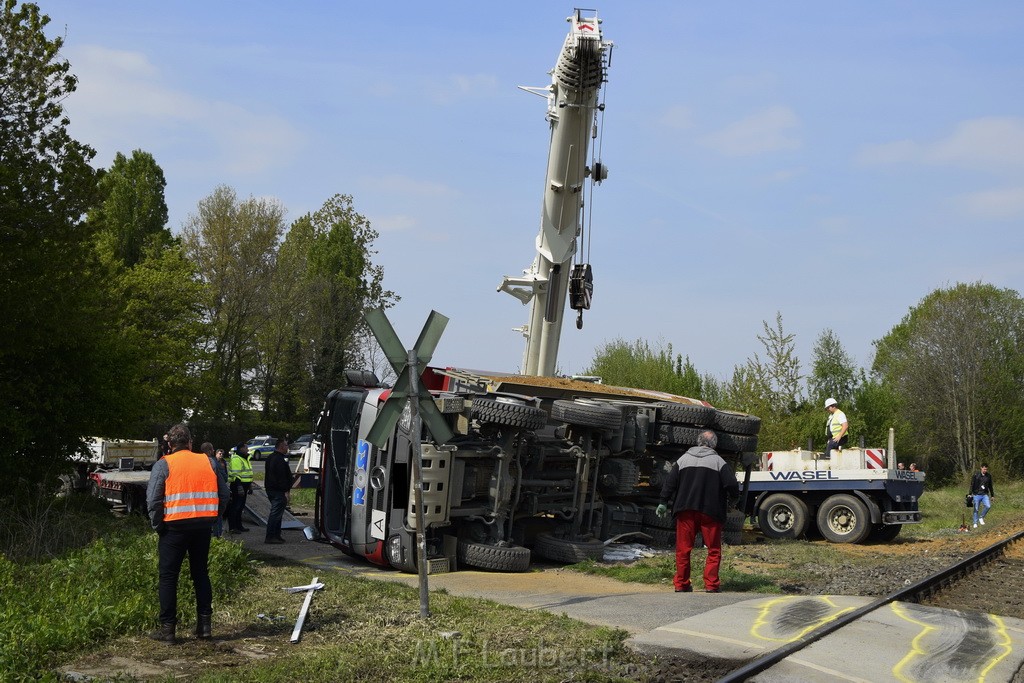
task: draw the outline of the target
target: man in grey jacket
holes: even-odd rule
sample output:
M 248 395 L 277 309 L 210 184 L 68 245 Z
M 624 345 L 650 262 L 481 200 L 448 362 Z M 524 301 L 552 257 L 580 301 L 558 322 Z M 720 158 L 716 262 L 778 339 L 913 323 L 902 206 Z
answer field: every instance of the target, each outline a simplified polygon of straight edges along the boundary
M 656 510 L 660 517 L 668 516 L 669 502 L 676 521 L 676 570 L 674 585 L 676 592 L 693 592 L 690 576 L 690 557 L 697 531 L 701 532 L 708 551 L 704 573 L 705 591 L 712 593 L 720 592 L 719 568 L 721 559 L 721 539 L 729 498 L 737 496 L 739 489 L 735 474 L 714 449 L 717 445 L 717 435 L 711 430 L 705 430 L 698 435 L 697 446 L 690 448 L 673 464 L 661 493 L 661 503 Z

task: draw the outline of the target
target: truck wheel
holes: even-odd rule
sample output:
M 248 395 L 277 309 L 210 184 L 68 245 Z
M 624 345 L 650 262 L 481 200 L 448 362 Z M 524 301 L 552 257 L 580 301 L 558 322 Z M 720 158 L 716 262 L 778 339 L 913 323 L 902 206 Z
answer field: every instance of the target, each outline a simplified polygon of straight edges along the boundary
M 546 424 L 547 416 L 543 410 L 535 406 L 503 401 L 499 399 L 477 397 L 472 400 L 471 415 L 480 421 L 519 428 L 532 431 L 541 428 Z
M 657 438 L 659 443 L 667 445 L 693 446 L 697 444 L 697 437 L 702 430 L 694 427 L 686 427 L 673 424 L 663 424 L 658 426 Z
M 623 426 L 624 418 L 622 409 L 611 404 L 565 400 L 555 400 L 552 405 L 551 415 L 553 419 L 574 425 L 604 429 L 618 429 Z
M 899 524 L 892 524 L 888 525 L 880 524 L 873 528 L 869 535 L 869 540 L 877 542 L 886 542 L 894 540 L 900 533 L 903 525 Z
M 716 432 L 718 440 L 718 450 L 737 453 L 748 452 L 756 452 L 758 439 L 753 435 L 738 434 L 723 432 Z
M 725 544 L 732 545 L 743 545 L 742 533 L 744 524 L 745 516 L 742 511 L 733 509 L 728 511 L 726 520 L 723 526 L 722 536 L 722 540 Z
M 658 527 L 645 526 L 641 529 L 652 538 L 651 543 L 652 547 L 670 548 L 675 546 L 676 536 L 676 532 L 674 528 L 670 529 Z
M 646 507 L 642 509 L 642 523 L 646 532 L 648 527 L 658 529 L 671 529 L 674 534 L 675 526 L 675 518 L 670 514 L 663 518 L 657 516 L 655 507 Z
M 838 494 L 830 497 L 820 506 L 817 515 L 817 525 L 823 536 L 829 541 L 835 543 L 859 543 L 864 540 L 872 528 L 867 508 L 861 500 L 849 494 Z
M 666 402 L 656 403 L 658 420 L 665 423 L 701 425 L 712 425 L 716 411 L 709 406 L 680 403 Z
M 806 504 L 799 498 L 790 494 L 776 493 L 765 498 L 759 506 L 758 515 L 759 526 L 765 537 L 772 539 L 795 539 L 800 537 L 806 532 L 809 519 L 809 513 Z
M 605 458 L 600 465 L 598 482 L 602 490 L 606 495 L 619 496 L 626 495 L 632 492 L 639 483 L 640 473 L 638 466 L 632 461 L 621 458 Z
M 500 546 L 463 541 L 459 541 L 457 551 L 457 558 L 461 564 L 494 571 L 513 572 L 526 572 L 530 566 L 531 552 L 528 548 L 517 546 Z
M 761 424 L 760 418 L 747 414 L 733 411 L 717 410 L 715 412 L 713 425 L 715 429 L 736 434 L 751 435 L 755 435 L 759 432 Z
M 539 556 L 551 560 L 568 563 L 577 563 L 588 559 L 599 560 L 603 558 L 605 546 L 602 542 L 597 540 L 585 541 L 576 541 L 557 538 L 548 533 L 541 533 L 536 536 L 533 551 Z

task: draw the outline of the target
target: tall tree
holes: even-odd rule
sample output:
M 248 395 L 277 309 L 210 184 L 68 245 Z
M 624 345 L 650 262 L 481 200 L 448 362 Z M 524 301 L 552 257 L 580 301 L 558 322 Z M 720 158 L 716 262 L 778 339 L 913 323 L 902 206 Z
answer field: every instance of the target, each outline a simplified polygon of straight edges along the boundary
M 118 402 L 115 378 L 120 356 L 109 339 L 109 322 L 103 309 L 103 281 L 97 275 L 91 236 L 82 218 L 95 196 L 95 173 L 89 164 L 95 151 L 70 137 L 62 102 L 75 90 L 76 80 L 60 53 L 62 39 L 48 39 L 43 31 L 49 20 L 34 3 L 18 6 L 16 0 L 4 0 L 0 12 L 0 266 L 0 315 L 6 330 L 0 348 L 0 466 L 15 475 L 14 483 L 48 476 L 85 435 L 98 433 L 116 423 Z
M 748 360 L 748 368 L 759 384 L 767 390 L 767 404 L 772 413 L 779 416 L 792 412 L 803 399 L 801 385 L 802 375 L 800 369 L 800 362 L 795 350 L 795 335 L 784 331 L 781 311 L 777 313 L 774 328 L 762 320 L 763 334 L 756 336 L 766 350 L 764 360 L 756 352 L 753 358 Z
M 367 367 L 372 348 L 366 344 L 364 313 L 372 307 L 391 307 L 398 299 L 397 295 L 383 287 L 383 267 L 373 263 L 373 244 L 378 235 L 367 219 L 356 211 L 351 196 L 338 194 L 327 200 L 318 212 L 301 217 L 291 228 L 301 234 L 309 246 L 306 262 L 305 303 L 302 313 L 302 360 L 309 377 L 303 402 L 312 411 L 319 407 L 328 391 L 340 385 L 345 369 Z
M 975 468 L 982 457 L 1003 460 L 1019 470 L 1022 463 L 1017 447 L 1024 435 L 1024 301 L 1017 292 L 981 283 L 961 284 L 931 292 L 884 337 L 876 342 L 875 372 L 896 391 L 902 404 L 908 408 L 915 446 L 930 456 L 931 468 L 941 474 L 967 474 Z
M 812 369 L 808 379 L 809 397 L 814 405 L 821 404 L 826 398 L 833 397 L 842 405 L 849 406 L 856 384 L 856 367 L 852 358 L 845 350 L 840 340 L 831 329 L 825 329 L 816 340 L 812 353 Z
M 152 240 L 167 245 L 171 240 L 171 232 L 166 228 L 168 213 L 165 198 L 166 183 L 163 172 L 151 154 L 136 149 L 129 158 L 118 152 L 110 169 L 100 176 L 99 189 L 102 196 L 100 203 L 89 212 L 89 219 L 98 230 L 102 253 L 128 267 L 132 267 L 142 259 L 145 245 Z
M 653 348 L 646 340 L 638 339 L 630 342 L 620 338 L 599 347 L 585 374 L 600 376 L 608 384 L 662 391 L 700 399 L 702 392 L 702 380 L 689 358 L 675 353 L 671 344 L 658 343 Z
M 186 253 L 195 265 L 200 281 L 205 285 L 204 318 L 210 327 L 210 336 L 204 350 L 210 360 L 204 374 L 201 408 L 207 418 L 235 418 L 251 407 L 253 394 L 258 392 L 255 377 L 257 355 L 255 338 L 259 327 L 266 323 L 269 284 L 274 276 L 278 240 L 283 230 L 284 208 L 275 200 L 249 198 L 240 202 L 234 190 L 226 186 L 219 186 L 207 197 L 200 201 L 196 213 L 188 217 L 183 233 Z

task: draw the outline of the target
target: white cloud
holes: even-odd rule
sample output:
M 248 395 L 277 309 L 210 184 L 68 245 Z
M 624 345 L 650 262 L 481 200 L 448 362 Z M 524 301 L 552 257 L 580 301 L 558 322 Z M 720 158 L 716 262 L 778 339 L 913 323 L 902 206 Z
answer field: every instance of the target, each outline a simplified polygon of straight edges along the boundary
M 961 122 L 948 137 L 928 142 L 919 142 L 908 140 L 865 146 L 858 155 L 858 161 L 868 164 L 912 163 L 934 165 L 944 165 L 968 168 L 1003 169 L 1024 166 L 1024 117 L 984 117 Z
M 1024 217 L 1024 187 L 1010 187 L 1008 188 L 999 188 L 976 192 L 961 196 L 958 201 L 962 209 L 971 216 L 989 219 L 1011 219 Z
M 963 122 L 959 124 L 951 136 L 932 145 L 926 152 L 926 160 L 936 163 L 944 163 L 977 167 L 1002 166 L 1024 166 L 1024 118 L 1010 117 L 987 117 Z
M 704 145 L 722 154 L 729 156 L 747 156 L 782 150 L 799 148 L 801 144 L 799 139 L 793 135 L 794 129 L 799 128 L 799 120 L 793 111 L 788 107 L 777 105 L 756 113 L 704 137 L 701 141 Z
M 374 217 L 371 222 L 374 228 L 382 233 L 389 232 L 401 232 L 409 230 L 417 226 L 417 220 L 411 216 L 404 214 L 387 215 Z
M 662 115 L 659 120 L 660 124 L 667 128 L 679 130 L 690 129 L 693 125 L 693 116 L 691 108 L 684 105 L 675 105 L 668 108 Z
M 498 80 L 496 76 L 485 74 L 455 74 L 450 76 L 442 83 L 432 86 L 430 90 L 433 101 L 438 104 L 446 105 L 463 98 L 483 92 L 494 92 L 498 87 Z
M 214 163 L 231 172 L 260 172 L 268 168 L 289 163 L 304 142 L 303 135 L 286 120 L 273 114 L 250 111 L 231 102 L 202 98 L 163 84 L 160 71 L 141 53 L 115 50 L 93 45 L 80 47 L 72 53 L 70 60 L 79 79 L 78 89 L 67 103 L 77 137 L 112 156 L 114 151 L 127 151 L 141 146 L 152 152 L 155 143 L 169 146 L 197 145 L 216 152 Z

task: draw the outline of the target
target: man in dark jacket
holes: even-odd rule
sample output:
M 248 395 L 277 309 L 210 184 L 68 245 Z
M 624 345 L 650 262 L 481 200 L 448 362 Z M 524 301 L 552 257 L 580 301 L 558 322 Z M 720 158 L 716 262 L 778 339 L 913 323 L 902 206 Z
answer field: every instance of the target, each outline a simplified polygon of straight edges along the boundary
M 668 503 L 676 520 L 676 571 L 674 585 L 676 592 L 693 592 L 690 577 L 690 557 L 697 531 L 701 532 L 708 551 L 704 573 L 705 591 L 715 593 L 720 592 L 719 568 L 721 559 L 721 544 L 722 530 L 727 514 L 728 497 L 738 495 L 739 488 L 734 472 L 716 452 L 717 436 L 712 430 L 704 430 L 698 436 L 698 445 L 689 449 L 673 464 L 661 493 L 661 502 L 656 513 L 664 518 L 668 513 Z
M 284 510 L 286 506 L 288 492 L 292 485 L 292 474 L 286 459 L 288 448 L 288 440 L 280 437 L 276 442 L 275 450 L 269 455 L 266 461 L 264 486 L 270 503 L 270 511 L 268 516 L 265 543 L 277 544 L 285 542 L 281 535 L 281 524 Z
M 195 593 L 197 615 L 196 636 L 205 639 L 212 638 L 212 588 L 208 570 L 208 560 L 213 523 L 226 507 L 229 495 L 226 482 L 218 476 L 215 460 L 207 455 L 191 452 L 192 441 L 189 429 L 182 423 L 171 428 L 168 438 L 172 452 L 157 462 L 152 470 L 147 490 L 147 505 L 152 527 L 158 532 L 160 628 L 151 634 L 153 639 L 174 643 L 177 618 L 177 585 L 183 560 L 188 555 Z
M 985 525 L 985 516 L 991 507 L 992 501 L 995 497 L 992 478 L 988 471 L 988 464 L 982 464 L 979 471 L 972 476 L 970 493 L 973 497 L 973 527 L 977 528 L 979 524 Z

